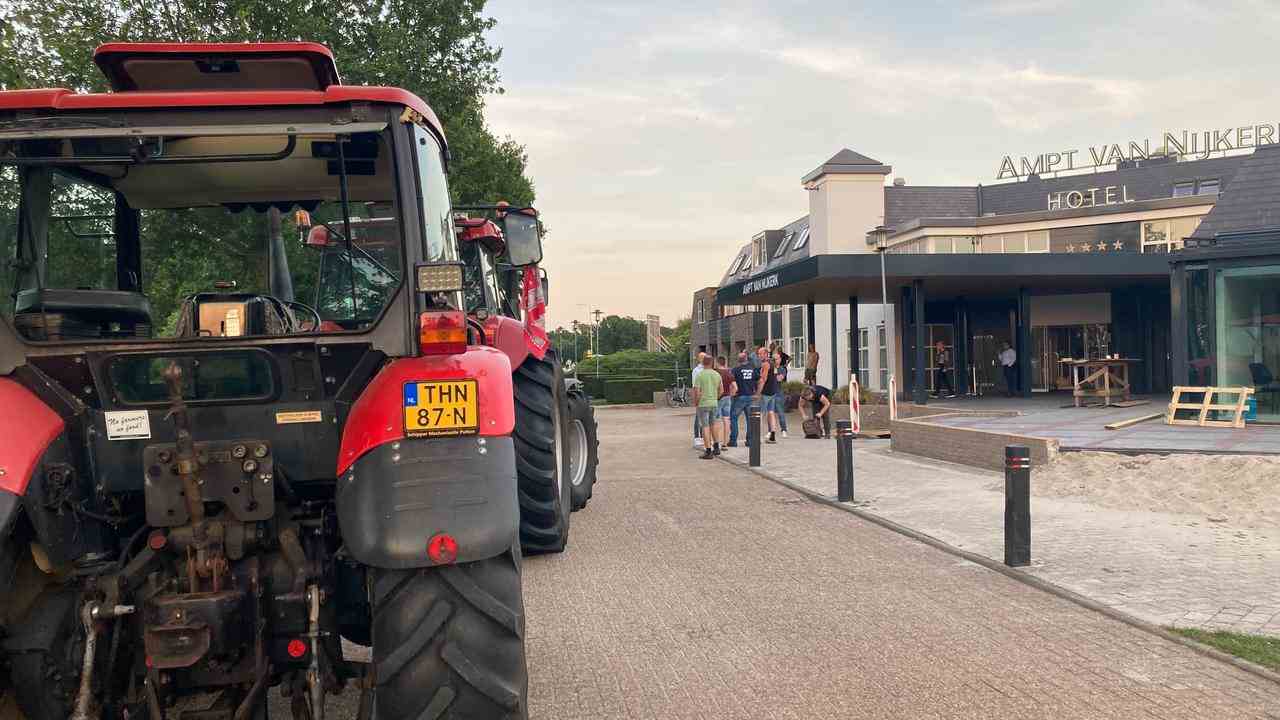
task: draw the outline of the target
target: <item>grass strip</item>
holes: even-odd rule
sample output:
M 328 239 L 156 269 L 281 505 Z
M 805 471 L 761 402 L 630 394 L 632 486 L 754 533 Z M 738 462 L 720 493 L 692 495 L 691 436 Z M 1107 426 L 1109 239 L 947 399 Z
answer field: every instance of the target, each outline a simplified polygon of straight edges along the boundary
M 1280 670 L 1280 638 L 1268 637 L 1223 631 L 1208 631 L 1190 628 L 1168 628 L 1172 632 L 1273 670 Z

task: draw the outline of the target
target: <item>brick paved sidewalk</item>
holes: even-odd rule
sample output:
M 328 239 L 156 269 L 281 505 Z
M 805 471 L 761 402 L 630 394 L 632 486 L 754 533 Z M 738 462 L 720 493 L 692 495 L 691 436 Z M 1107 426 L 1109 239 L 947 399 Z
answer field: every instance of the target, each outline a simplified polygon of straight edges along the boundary
M 1280 528 L 1240 528 L 1209 522 L 1202 516 L 1113 510 L 1071 500 L 1032 496 L 1032 566 L 1025 571 L 1118 610 L 1156 624 L 1280 636 Z M 855 440 L 855 503 L 858 507 L 959 547 L 1000 561 L 1003 557 L 1003 493 L 987 489 L 1002 479 L 1002 474 L 891 452 L 886 441 Z M 835 497 L 835 441 L 806 440 L 793 437 L 762 447 L 762 470 L 826 496 Z M 746 448 L 728 449 L 726 458 L 746 464 Z

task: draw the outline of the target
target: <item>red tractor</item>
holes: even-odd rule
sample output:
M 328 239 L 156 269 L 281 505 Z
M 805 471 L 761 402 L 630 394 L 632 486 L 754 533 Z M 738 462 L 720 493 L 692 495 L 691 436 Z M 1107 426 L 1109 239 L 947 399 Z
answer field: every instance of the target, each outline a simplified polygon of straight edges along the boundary
M 538 495 L 545 479 L 523 471 L 535 462 L 537 456 L 525 449 L 545 445 L 549 438 L 525 437 L 525 429 L 538 427 L 547 421 L 537 407 L 562 407 L 564 419 L 549 417 L 567 455 L 566 471 L 571 511 L 583 509 L 592 496 L 598 467 L 597 426 L 590 398 L 581 382 L 564 376 L 555 351 L 549 344 L 545 324 L 548 292 L 545 273 L 537 267 L 542 258 L 540 223 L 534 208 L 515 208 L 503 203 L 493 205 L 455 206 L 455 211 L 481 214 L 477 217 L 455 216 L 461 256 L 465 266 L 464 303 L 470 316 L 484 328 L 485 337 L 509 356 L 515 373 L 517 454 L 530 461 L 520 463 L 521 535 L 526 548 L 547 549 L 543 539 L 550 528 L 538 519 L 551 516 L 545 503 L 547 494 Z
M 59 89 L 0 92 L 0 256 L 13 287 L 0 304 L 0 680 L 28 720 L 147 718 L 151 720 L 263 720 L 268 688 L 283 686 L 296 720 L 324 718 L 325 697 L 354 682 L 361 693 L 362 719 L 527 717 L 519 522 L 521 506 L 547 511 L 545 496 L 526 499 L 516 490 L 529 462 L 513 396 L 554 424 L 555 367 L 542 368 L 540 400 L 513 389 L 510 351 L 466 314 L 464 278 L 446 180 L 448 154 L 444 132 L 427 104 L 400 88 L 342 86 L 330 51 L 311 43 L 103 45 L 94 56 L 115 91 L 85 95 Z M 371 647 L 371 665 L 346 657 L 340 639 Z M 538 476 L 558 478 L 561 470 L 541 457 Z M 361 227 L 371 218 L 392 219 L 375 233 Z

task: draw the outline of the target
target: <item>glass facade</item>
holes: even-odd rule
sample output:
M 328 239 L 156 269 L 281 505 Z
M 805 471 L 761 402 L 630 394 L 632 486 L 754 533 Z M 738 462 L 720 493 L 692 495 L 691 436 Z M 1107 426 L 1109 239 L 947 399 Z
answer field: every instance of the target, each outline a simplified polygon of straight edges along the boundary
M 1050 239 L 1048 230 L 996 234 L 979 236 L 962 235 L 950 236 L 929 236 L 898 243 L 889 247 L 888 252 L 895 254 L 955 254 L 1046 253 L 1050 250 Z
M 1251 266 L 1218 270 L 1215 285 L 1217 368 L 1217 386 L 1251 386 L 1257 388 L 1258 420 L 1280 421 L 1280 388 L 1275 379 L 1275 372 L 1280 369 L 1280 265 Z M 1189 317 L 1188 328 L 1193 327 Z
M 1213 323 L 1210 315 L 1212 304 L 1210 294 L 1209 270 L 1204 266 L 1188 266 L 1186 270 L 1186 283 L 1185 306 L 1187 310 L 1187 353 L 1188 371 L 1187 383 L 1191 386 L 1213 386 L 1215 382 L 1213 369 Z

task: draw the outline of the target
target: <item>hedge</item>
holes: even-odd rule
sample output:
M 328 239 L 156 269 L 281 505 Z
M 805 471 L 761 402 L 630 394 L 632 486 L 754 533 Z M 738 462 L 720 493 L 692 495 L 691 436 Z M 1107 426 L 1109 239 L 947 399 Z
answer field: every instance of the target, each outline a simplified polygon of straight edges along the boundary
M 604 397 L 612 404 L 628 404 L 649 403 L 653 402 L 653 393 L 665 390 L 667 386 L 663 380 L 655 378 L 637 378 L 635 379 L 610 379 L 605 382 Z

